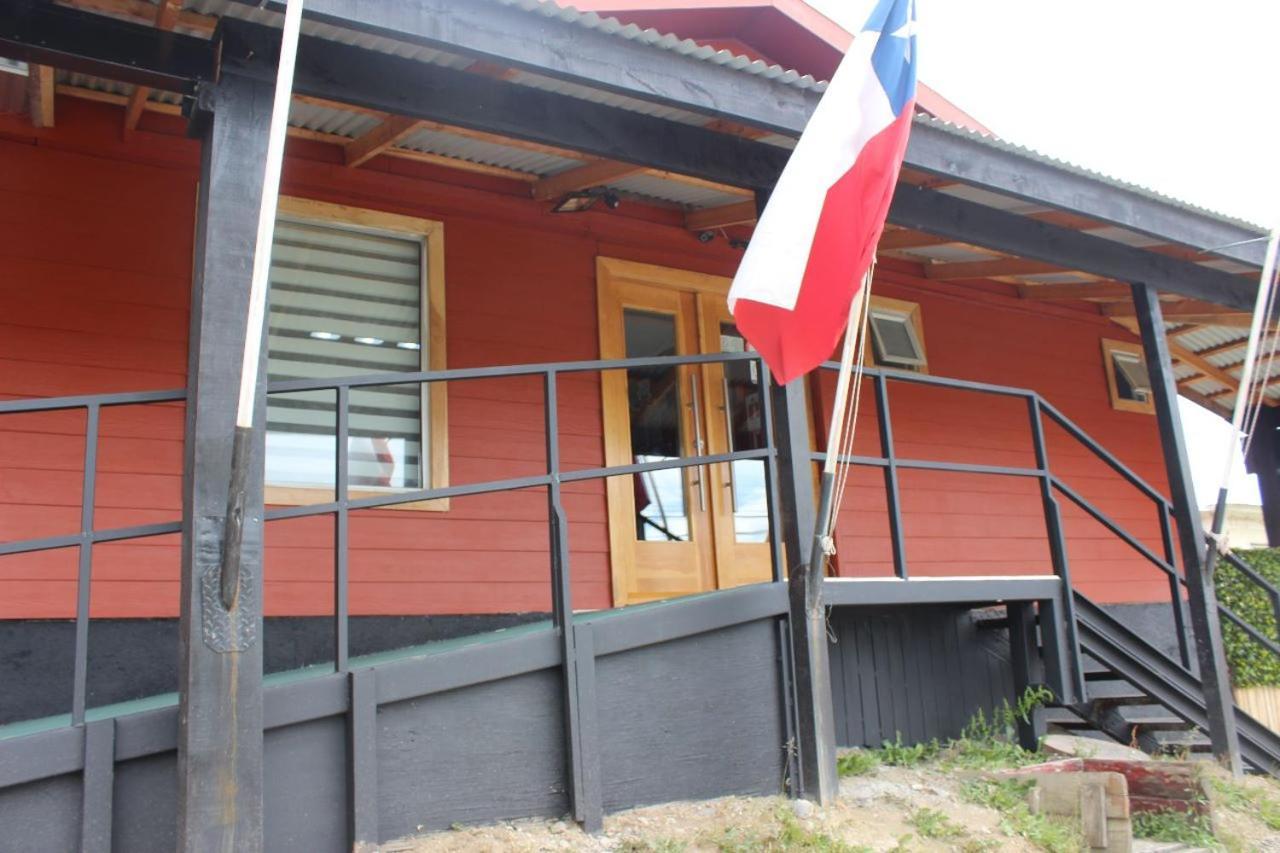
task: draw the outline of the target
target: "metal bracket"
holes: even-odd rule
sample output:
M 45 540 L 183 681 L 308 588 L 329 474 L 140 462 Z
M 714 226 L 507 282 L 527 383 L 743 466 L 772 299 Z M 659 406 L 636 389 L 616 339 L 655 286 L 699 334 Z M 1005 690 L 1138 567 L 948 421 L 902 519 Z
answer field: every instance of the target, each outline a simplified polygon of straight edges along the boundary
M 222 604 L 221 585 L 222 541 L 225 520 L 220 516 L 203 516 L 195 519 L 196 572 L 200 586 L 200 601 L 203 642 L 212 650 L 219 653 L 242 652 L 252 647 L 257 639 L 258 630 L 256 590 L 256 568 L 260 563 L 255 554 L 261 551 L 260 538 L 246 540 L 239 579 L 239 590 L 236 606 L 228 611 Z

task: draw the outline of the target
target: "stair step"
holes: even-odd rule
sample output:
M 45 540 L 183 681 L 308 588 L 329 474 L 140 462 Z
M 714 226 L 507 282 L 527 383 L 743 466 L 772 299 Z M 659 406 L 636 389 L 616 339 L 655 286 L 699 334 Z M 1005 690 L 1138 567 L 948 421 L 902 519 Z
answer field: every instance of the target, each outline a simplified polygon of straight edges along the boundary
M 1044 708 L 1042 712 L 1045 725 L 1051 725 L 1066 729 L 1073 729 L 1090 726 L 1089 721 L 1069 708 L 1059 706 Z
M 1197 730 L 1184 730 L 1182 731 L 1154 731 L 1140 734 L 1138 740 L 1141 749 L 1152 754 L 1185 754 L 1191 758 L 1205 757 L 1212 758 L 1211 743 L 1208 737 Z
M 1118 679 L 1110 680 L 1089 682 L 1086 688 L 1086 700 L 1098 706 L 1137 706 L 1157 704 L 1156 700 L 1128 682 Z

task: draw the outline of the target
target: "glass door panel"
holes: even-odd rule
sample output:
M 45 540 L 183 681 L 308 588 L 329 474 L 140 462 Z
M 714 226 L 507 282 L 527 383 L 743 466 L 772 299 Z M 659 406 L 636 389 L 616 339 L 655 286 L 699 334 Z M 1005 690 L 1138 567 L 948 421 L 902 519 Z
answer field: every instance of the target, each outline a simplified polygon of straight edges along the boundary
M 708 481 L 712 495 L 711 508 L 718 584 L 720 588 L 767 581 L 772 577 L 770 553 L 765 461 L 761 460 L 740 460 L 712 466 Z M 736 362 L 704 365 L 703 370 L 708 390 L 708 453 L 715 454 L 765 448 L 763 395 L 766 391 L 757 362 Z M 698 303 L 704 352 L 744 352 L 748 346 L 729 315 L 723 295 L 699 294 Z

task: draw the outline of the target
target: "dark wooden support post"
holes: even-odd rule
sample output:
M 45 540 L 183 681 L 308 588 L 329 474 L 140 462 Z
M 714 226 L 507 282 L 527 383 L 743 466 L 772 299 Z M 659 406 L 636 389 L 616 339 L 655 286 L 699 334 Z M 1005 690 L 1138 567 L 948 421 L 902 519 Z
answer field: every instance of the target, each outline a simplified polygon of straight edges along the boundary
M 1011 660 L 1015 692 L 1015 705 L 1025 696 L 1029 688 L 1045 684 L 1044 669 L 1036 640 L 1036 615 L 1033 602 L 1011 602 L 1007 606 L 1010 634 Z M 1030 710 L 1028 719 L 1018 718 L 1016 722 L 1019 742 L 1023 749 L 1034 751 L 1039 748 L 1039 741 L 1046 731 L 1044 711 L 1037 707 Z
M 1158 294 L 1151 285 L 1133 284 L 1132 291 L 1154 398 L 1154 403 L 1189 595 L 1189 606 L 1214 755 L 1238 776 L 1242 771 L 1234 714 L 1234 705 L 1222 641 L 1217 600 L 1213 580 L 1204 570 L 1205 536 L 1197 506 L 1177 404 L 1177 393 Z
M 1270 547 L 1280 547 L 1280 408 L 1267 407 L 1260 413 L 1246 463 L 1247 471 L 1257 475 L 1263 508 L 1263 516 Z
M 813 576 L 808 560 L 816 522 L 813 470 L 809 439 L 807 402 L 802 378 L 783 387 L 771 386 L 777 448 L 783 541 L 789 568 L 789 619 L 799 761 L 799 794 L 820 804 L 832 803 L 837 793 L 833 708 L 827 643 L 826 610 L 822 600 L 822 577 Z
M 247 304 L 273 92 L 273 85 L 226 73 L 218 84 L 200 92 L 196 124 L 202 143 L 190 332 L 183 493 L 184 514 L 180 628 L 180 697 L 178 751 L 178 848 L 184 851 L 263 849 L 263 778 L 262 661 L 263 423 L 265 416 L 265 358 L 262 365 L 244 514 L 240 591 L 236 606 L 228 612 L 220 602 L 220 573 L 238 388 L 247 319 Z

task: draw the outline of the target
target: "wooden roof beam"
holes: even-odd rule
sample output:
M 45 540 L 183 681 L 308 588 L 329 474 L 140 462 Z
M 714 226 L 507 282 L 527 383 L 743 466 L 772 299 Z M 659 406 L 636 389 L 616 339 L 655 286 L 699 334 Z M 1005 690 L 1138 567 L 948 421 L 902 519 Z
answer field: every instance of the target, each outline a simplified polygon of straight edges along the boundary
M 1194 352 L 1173 342 L 1169 342 L 1169 352 L 1173 358 L 1199 371 L 1203 375 L 1229 386 L 1233 390 L 1238 389 L 1239 384 L 1237 379 Z M 1192 382 L 1196 381 L 1194 377 L 1188 379 Z
M 126 135 L 135 130 L 150 96 L 151 88 L 143 85 L 137 85 L 129 97 L 125 110 L 123 129 Z M 176 24 L 182 7 L 182 0 L 161 0 L 154 13 L 153 23 L 156 28 L 165 31 L 171 31 Z
M 358 167 L 378 155 L 383 153 L 424 126 L 421 121 L 400 116 L 390 116 L 382 122 L 360 136 L 353 139 L 344 146 L 344 162 L 349 167 Z
M 136 23 L 152 24 L 157 16 L 157 6 L 147 0 L 55 0 L 55 4 L 86 11 L 106 13 L 116 17 Z M 217 17 L 182 9 L 178 12 L 175 26 L 207 37 L 212 35 L 217 25 Z M 181 1 L 176 4 L 181 8 Z
M 1020 296 L 1025 299 L 1036 300 L 1099 300 L 1118 301 L 1130 299 L 1132 292 L 1130 286 L 1126 284 L 1110 282 L 1059 283 L 1026 285 L 1019 285 Z
M 645 171 L 644 167 L 610 160 L 596 160 L 538 180 L 531 186 L 531 196 L 538 200 L 552 200 L 571 192 L 588 189 L 610 183 Z
M 1183 323 L 1196 323 L 1236 327 L 1249 327 L 1253 316 L 1248 312 L 1191 298 L 1165 306 L 1163 316 L 1168 321 Z M 1131 302 L 1102 306 L 1103 313 L 1111 317 L 1135 317 L 1135 309 Z
M 688 211 L 685 216 L 685 226 L 690 230 L 699 232 L 728 226 L 754 223 L 757 218 L 756 202 L 752 199 L 720 206 Z
M 1007 257 L 983 261 L 948 262 L 927 264 L 924 268 L 926 278 L 939 281 L 962 279 L 991 278 L 999 277 L 1070 272 L 1054 264 L 1039 261 L 1013 257 Z
M 33 64 L 28 66 L 28 78 L 27 85 L 28 107 L 32 125 L 37 128 L 48 128 L 54 126 L 55 86 L 54 69 L 50 66 Z
M 951 244 L 956 242 L 949 238 L 908 228 L 900 228 L 892 230 L 887 230 L 883 233 L 878 245 L 878 250 L 887 251 L 904 250 Z

